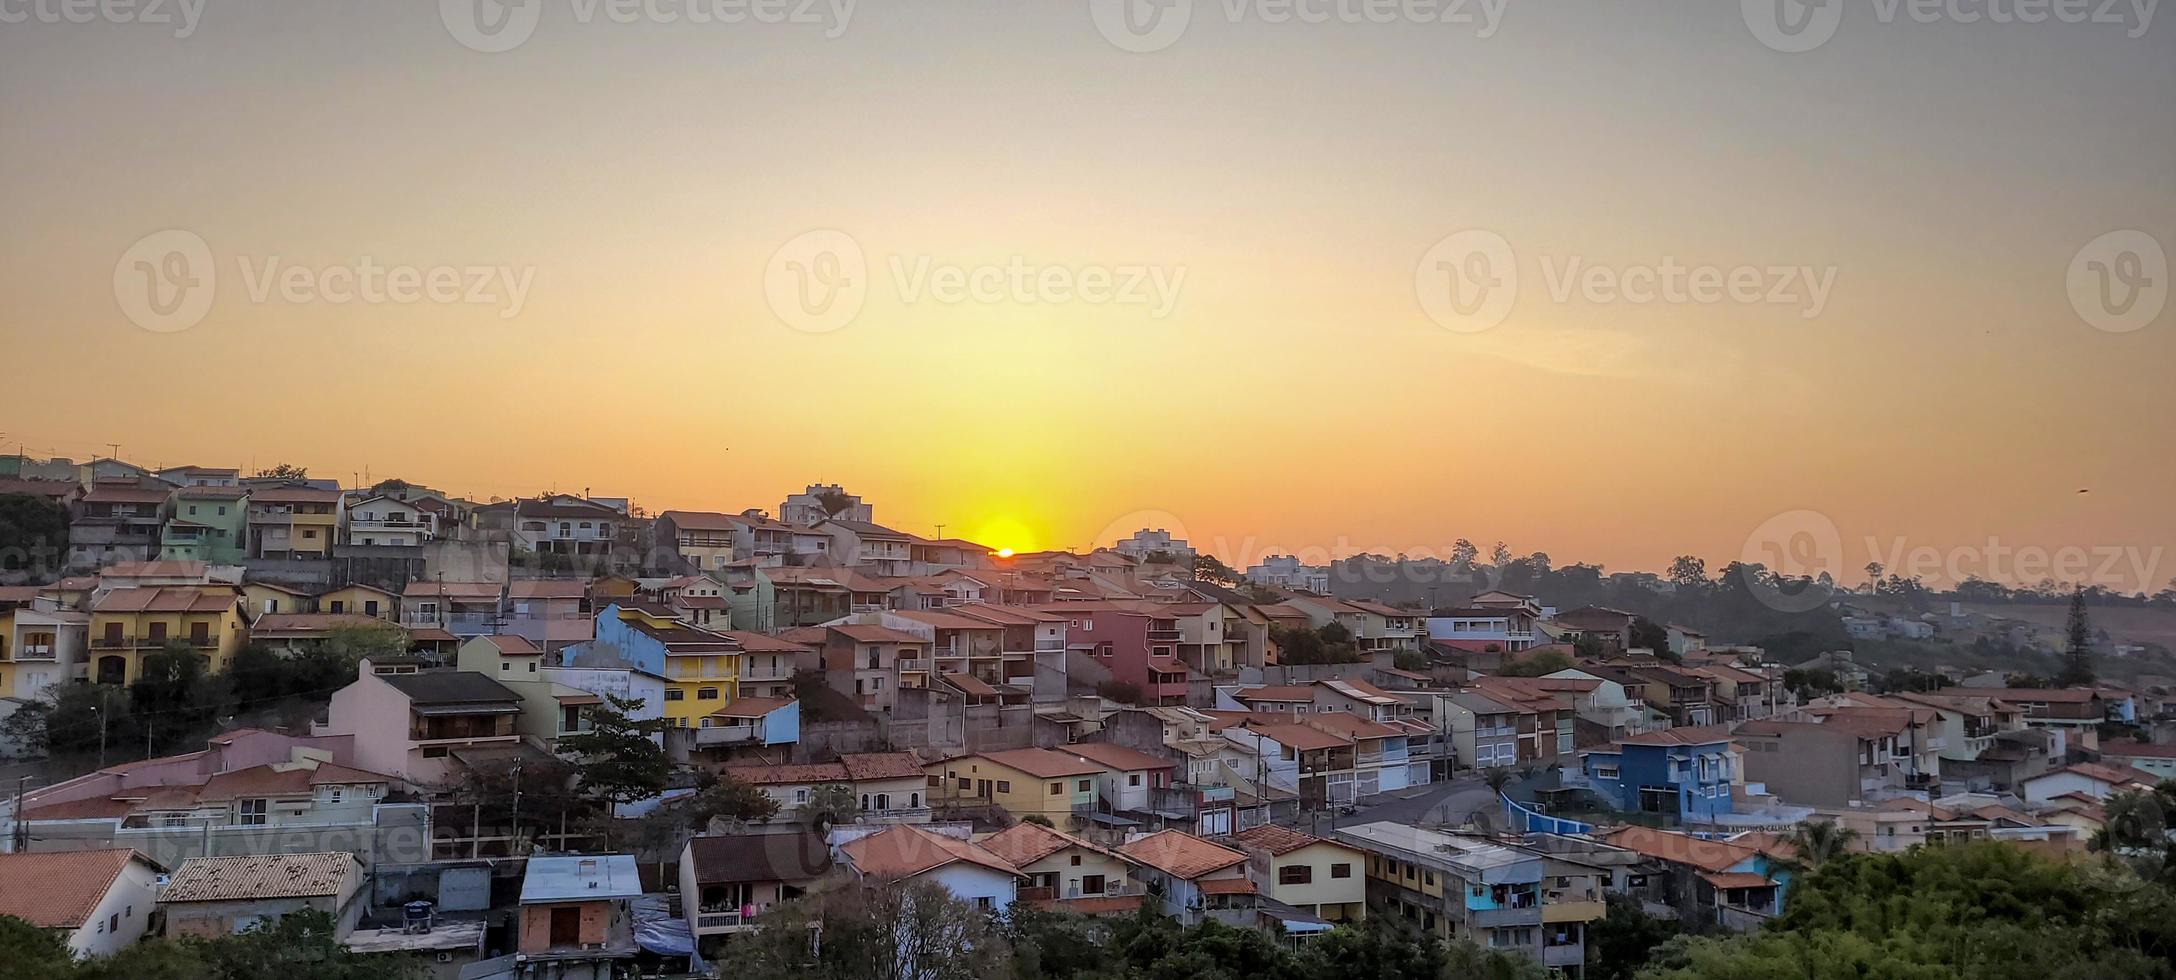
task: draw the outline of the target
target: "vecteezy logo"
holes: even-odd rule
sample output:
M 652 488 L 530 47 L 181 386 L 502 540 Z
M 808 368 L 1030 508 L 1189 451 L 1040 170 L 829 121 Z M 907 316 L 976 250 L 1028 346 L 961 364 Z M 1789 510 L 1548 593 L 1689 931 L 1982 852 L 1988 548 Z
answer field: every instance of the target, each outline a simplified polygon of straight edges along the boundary
M 1124 51 L 1135 53 L 1149 53 L 1163 50 L 1175 44 L 1187 30 L 1192 16 L 1193 0 L 1090 0 L 1091 16 L 1098 30 L 1110 43 Z
M 1500 233 L 1470 228 L 1443 238 L 1423 254 L 1414 271 L 1414 291 L 1425 313 L 1440 326 L 1456 332 L 1478 332 L 1497 326 L 1509 315 L 1517 299 L 1518 277 L 1516 258 L 1509 242 Z
M 1814 610 L 1828 601 L 1842 565 L 1843 549 L 1839 530 L 1831 519 L 1815 511 L 1799 510 L 1776 515 L 1759 526 L 1747 539 L 1741 553 L 1746 587 L 1761 603 L 1779 611 L 1795 613 Z
M 216 297 L 216 268 L 211 249 L 202 237 L 185 230 L 169 229 L 145 236 L 126 249 L 117 262 L 113 274 L 114 295 L 122 312 L 131 322 L 145 330 L 164 333 L 184 331 L 202 321 Z
M 2139 330 L 2156 319 L 2164 309 L 2169 293 L 2169 263 L 2160 241 L 2143 231 L 2127 229 L 2104 233 L 2078 250 L 2072 258 L 2065 281 L 2072 307 L 2085 322 L 2100 330 L 2119 333 Z
M 450 34 L 463 46 L 482 53 L 500 53 L 509 51 L 525 43 L 534 32 L 540 20 L 542 0 L 440 0 L 441 18 Z
M 807 232 L 790 240 L 773 253 L 766 267 L 764 282 L 765 298 L 775 314 L 790 327 L 812 333 L 830 332 L 847 326 L 858 316 L 866 300 L 870 285 L 866 255 L 856 239 L 842 231 L 826 229 Z
M 1833 37 L 1841 21 L 1844 0 L 1740 0 L 1743 18 L 1751 33 L 1768 48 L 1785 53 L 1803 53 L 1819 47 Z

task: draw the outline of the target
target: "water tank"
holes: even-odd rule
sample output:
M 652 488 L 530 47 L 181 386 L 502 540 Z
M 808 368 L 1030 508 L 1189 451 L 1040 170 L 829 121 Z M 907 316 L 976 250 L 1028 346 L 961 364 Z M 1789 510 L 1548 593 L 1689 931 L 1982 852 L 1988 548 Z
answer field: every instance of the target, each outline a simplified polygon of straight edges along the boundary
M 418 900 L 405 903 L 403 907 L 404 915 L 404 931 L 413 934 L 430 933 L 434 915 L 434 904 L 429 901 Z

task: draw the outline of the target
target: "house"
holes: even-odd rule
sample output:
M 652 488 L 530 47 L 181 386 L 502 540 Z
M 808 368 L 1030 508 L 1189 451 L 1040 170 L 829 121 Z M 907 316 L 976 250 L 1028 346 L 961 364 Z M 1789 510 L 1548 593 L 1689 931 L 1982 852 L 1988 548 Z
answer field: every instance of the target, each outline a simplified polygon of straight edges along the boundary
M 1575 744 L 1584 746 L 1607 742 L 1666 726 L 1669 720 L 1649 707 L 1620 681 L 1602 674 L 1576 668 L 1568 668 L 1536 679 L 1553 683 L 1570 683 L 1575 686 L 1551 688 L 1569 693 L 1574 691 Z
M 1038 815 L 1060 825 L 1078 814 L 1084 817 L 1098 810 L 1097 782 L 1108 771 L 1103 764 L 1071 753 L 1045 748 L 1025 748 L 960 756 L 926 766 L 927 774 L 942 781 L 930 789 L 934 799 L 953 805 L 979 804 L 999 806 L 1016 818 Z
M 1975 763 L 1985 753 L 1994 748 L 2001 733 L 2018 731 L 2025 727 L 2023 708 L 1992 697 L 1953 688 L 1949 694 L 1898 692 L 1886 696 L 1889 700 L 1933 710 L 1937 719 L 1929 736 L 1938 744 L 1938 756 L 1953 769 L 1956 763 Z
M 1018 891 L 1017 899 L 1054 910 L 1104 914 L 1137 908 L 1141 890 L 1130 882 L 1132 862 L 1114 851 L 1056 829 L 1025 821 L 978 839 L 977 843 L 1019 869 L 1027 881 Z
M 1161 911 L 1188 926 L 1212 917 L 1226 924 L 1247 927 L 1255 927 L 1260 906 L 1258 886 L 1246 876 L 1247 854 L 1174 829 L 1131 838 L 1117 852 L 1136 864 L 1135 879 L 1162 904 Z
M 845 786 L 856 796 L 862 823 L 928 823 L 930 819 L 928 776 L 921 762 L 907 752 L 843 753 L 836 762 L 783 765 L 727 766 L 722 773 L 757 787 L 781 807 L 771 823 L 804 821 L 800 808 L 808 804 L 817 788 L 832 785 Z
M 500 631 L 506 620 L 504 601 L 505 585 L 497 582 L 418 580 L 409 583 L 402 592 L 400 624 L 410 629 L 429 628 L 441 629 L 461 638 Z
M 1519 758 L 1520 708 L 1495 699 L 1478 690 L 1435 694 L 1433 698 L 1436 725 L 1448 736 L 1458 764 L 1477 769 L 1515 766 Z
M 2020 794 L 2027 804 L 2043 803 L 2072 794 L 2079 794 L 2094 800 L 2103 801 L 2120 791 L 2151 791 L 2158 781 L 2153 775 L 2130 767 L 2103 763 L 2078 763 L 2024 779 L 2019 788 Z
M 2072 732 L 2095 729 L 2104 721 L 2118 720 L 2119 709 L 2112 706 L 2115 702 L 2104 690 L 2092 688 L 1948 688 L 1934 693 L 1952 696 L 1975 696 L 1994 699 L 2022 708 L 2024 724 L 2030 727 L 2056 729 Z
M 668 725 L 678 728 L 700 727 L 702 720 L 740 697 L 739 681 L 742 646 L 730 636 L 686 624 L 658 609 L 630 601 L 606 606 L 595 618 L 596 644 L 614 649 L 626 664 L 665 678 L 663 713 Z
M 1153 705 L 1210 705 L 1208 679 L 1178 659 L 1178 646 L 1185 636 L 1179 625 L 1179 616 L 1160 603 L 1137 600 L 1059 602 L 1041 607 L 1042 611 L 1067 617 L 1067 648 L 1109 673 L 1111 682 L 1139 689 L 1139 703 Z
M 537 856 L 527 859 L 519 900 L 516 964 L 520 976 L 538 978 L 568 978 L 572 980 L 609 980 L 624 973 L 617 962 L 633 958 L 637 953 L 630 903 L 643 893 L 634 856 L 618 854 L 597 855 Z
M 2176 745 L 2124 741 L 2103 743 L 2101 747 L 2102 761 L 2139 770 L 2159 780 L 2176 778 Z
M 1845 691 L 1864 690 L 1871 677 L 1865 668 L 1855 663 L 1852 652 L 1847 650 L 1826 652 L 1792 666 L 1791 670 L 1804 672 L 1825 671 L 1831 674 Z
M 1558 614 L 1550 619 L 1554 624 L 1570 631 L 1569 637 L 1592 636 L 1600 641 L 1605 656 L 1612 656 L 1630 651 L 1632 647 L 1632 626 L 1637 617 L 1626 611 L 1604 607 L 1588 606 Z
M 1681 659 L 1706 650 L 1707 640 L 1705 633 L 1691 627 L 1675 624 L 1669 624 L 1664 627 L 1667 639 L 1668 652 Z
M 293 854 L 262 854 L 190 858 L 182 863 L 158 894 L 158 904 L 165 917 L 165 934 L 170 937 L 190 936 L 212 938 L 239 933 L 257 924 L 309 908 L 325 914 L 333 921 L 337 938 L 351 933 L 367 903 L 361 900 L 365 881 L 363 865 L 349 852 L 317 852 Z
M 1734 931 L 1754 930 L 1782 913 L 1791 877 L 1785 855 L 1757 847 L 1634 825 L 1628 825 L 1593 835 L 1604 842 L 1639 853 L 1655 862 L 1632 892 L 1635 897 L 1677 910 L 1681 919 L 1715 924 Z
M 919 879 L 935 881 L 958 899 L 984 911 L 1003 913 L 1017 898 L 1022 872 L 1006 859 L 974 842 L 911 825 L 897 825 L 847 842 L 837 848 L 840 861 L 860 880 L 884 884 Z
M 1259 564 L 1248 567 L 1244 574 L 1249 581 L 1266 587 L 1292 589 L 1321 594 L 1330 592 L 1330 570 L 1328 566 L 1312 566 L 1303 564 L 1297 557 L 1289 555 L 1266 555 Z
M 390 622 L 397 620 L 401 596 L 387 590 L 359 583 L 353 583 L 318 594 L 315 598 L 316 610 L 324 613 L 360 615 Z
M 246 502 L 249 557 L 253 559 L 288 560 L 320 560 L 329 558 L 337 541 L 345 497 L 338 489 L 323 489 L 296 482 L 251 486 Z
M 0 586 L 0 698 L 11 697 L 26 700 L 38 696 L 45 688 L 70 678 L 79 664 L 85 664 L 89 618 L 86 612 L 62 607 L 58 592 L 34 586 Z
M 273 613 L 304 613 L 317 611 L 317 598 L 307 590 L 275 582 L 259 581 L 242 583 L 242 611 L 249 616 L 261 616 Z
M 821 833 L 805 830 L 782 834 L 746 834 L 694 837 L 682 848 L 678 874 L 683 918 L 696 939 L 754 930 L 761 915 L 780 903 L 799 897 L 833 868 L 830 849 Z
M 790 697 L 743 697 L 735 700 L 698 719 L 692 734 L 694 749 L 728 753 L 736 749 L 750 749 L 795 745 L 800 739 L 800 702 Z
M 659 514 L 652 523 L 653 540 L 662 548 L 669 548 L 690 568 L 697 571 L 722 570 L 735 561 L 751 557 L 753 548 L 743 551 L 743 535 L 752 537 L 751 527 L 757 522 L 773 524 L 765 518 L 727 515 L 711 512 L 669 510 Z
M 239 488 L 239 470 L 235 468 L 206 467 L 190 465 L 164 468 L 157 471 L 156 475 L 161 480 L 184 489 L 199 488 Z
M 532 554 L 578 555 L 604 557 L 609 555 L 620 528 L 628 519 L 621 509 L 600 501 L 567 494 L 552 494 L 538 498 L 528 498 L 484 508 L 495 523 L 509 523 L 515 547 Z
M 582 658 L 564 665 L 522 636 L 506 634 L 474 637 L 459 646 L 454 656 L 453 668 L 491 678 L 521 698 L 521 712 L 515 718 L 515 732 L 542 746 L 555 746 L 559 738 L 591 730 L 592 715 L 608 695 L 641 702 L 627 713 L 633 720 L 644 721 L 663 717 L 665 679 L 613 659 L 596 664 Z
M 199 560 L 215 564 L 230 565 L 239 563 L 249 555 L 247 508 L 248 491 L 233 485 L 189 485 L 173 491 L 166 504 L 166 521 L 161 539 L 158 557 L 167 560 Z
M 1248 854 L 1250 875 L 1267 898 L 1330 923 L 1358 922 L 1366 913 L 1365 854 L 1349 845 L 1273 824 L 1245 829 L 1218 842 Z
M 1878 802 L 1911 792 L 1923 793 L 1940 788 L 1939 748 L 1929 741 L 1936 713 L 1928 709 L 1842 708 L 1824 707 L 1800 713 L 1800 721 L 1762 720 L 1741 724 L 1736 733 L 1744 751 L 1744 778 L 1765 783 L 1770 791 L 1790 803 L 1835 808 L 1858 802 Z
M 441 784 L 453 773 L 458 753 L 513 747 L 523 741 L 515 726 L 521 711 L 521 696 L 483 673 L 454 670 L 432 670 L 409 674 L 377 675 L 367 659 L 359 664 L 357 680 L 334 693 L 328 707 L 328 722 L 313 734 L 352 735 L 353 757 L 358 766 L 421 784 Z
M 563 579 L 547 580 L 526 579 L 509 582 L 507 588 L 507 614 L 503 631 L 528 638 L 548 652 L 554 652 L 572 644 L 588 641 L 594 637 L 593 617 L 587 612 L 587 583 L 580 580 Z
M 1555 966 L 1575 966 L 1584 962 L 1569 955 L 1576 945 L 1545 947 L 1545 860 L 1540 854 L 1514 846 L 1391 822 L 1373 822 L 1334 830 L 1332 839 L 1365 853 L 1366 892 L 1371 906 L 1403 919 L 1426 934 L 1469 940 L 1485 947 L 1523 953 L 1535 961 Z M 1546 954 L 1549 947 L 1561 950 L 1553 956 Z
M 861 707 L 887 713 L 893 709 L 897 690 L 902 687 L 927 688 L 933 665 L 929 654 L 932 641 L 928 636 L 879 625 L 848 622 L 826 627 L 803 628 L 814 632 L 787 631 L 783 639 L 813 643 L 819 650 L 816 659 L 833 689 L 850 693 Z
M 147 930 L 154 909 L 158 877 L 167 870 L 130 848 L 0 854 L 0 915 L 16 917 L 58 936 L 66 948 L 78 959 L 108 956 L 140 939 Z
M 869 522 L 832 517 L 818 522 L 813 527 L 831 537 L 830 555 L 842 564 L 867 567 L 877 575 L 907 575 L 911 573 L 913 536 Z
M 1491 646 L 1501 653 L 1514 653 L 1526 650 L 1543 641 L 1535 626 L 1543 617 L 1541 605 L 1532 597 L 1499 591 L 1490 591 L 1474 596 L 1466 606 L 1438 609 L 1431 612 L 1424 623 L 1428 638 L 1435 643 L 1448 644 L 1457 649 L 1475 653 L 1489 652 Z
M 839 484 L 810 484 L 801 492 L 789 495 L 781 503 L 778 510 L 780 519 L 793 524 L 812 525 L 831 518 L 864 522 L 873 521 L 873 508 L 858 496 L 845 492 Z
M 77 500 L 69 524 L 67 568 L 93 569 L 119 562 L 146 561 L 158 556 L 162 539 L 163 510 L 171 488 L 159 482 L 149 487 L 132 478 L 93 482 Z
M 432 517 L 416 503 L 394 497 L 381 495 L 362 495 L 346 504 L 346 528 L 345 543 L 369 547 L 419 548 L 433 537 Z
M 728 588 L 720 581 L 705 575 L 688 575 L 673 579 L 660 590 L 661 599 L 684 621 L 697 626 L 725 631 L 732 630 L 731 601 Z
M 165 649 L 171 643 L 183 643 L 206 658 L 211 672 L 225 671 L 229 659 L 246 642 L 247 626 L 242 618 L 240 594 L 232 585 L 119 587 L 98 594 L 90 606 L 89 643 L 91 653 L 90 678 L 100 684 L 127 684 L 140 676 L 142 658 Z
M 1084 741 L 1068 744 L 1058 750 L 1102 767 L 1102 771 L 1097 777 L 1097 795 L 1105 811 L 1116 813 L 1141 813 L 1151 810 L 1154 791 L 1171 785 L 1177 781 L 1178 760 L 1107 742 Z
M 1739 764 L 1730 731 L 1722 726 L 1695 728 L 1673 728 L 1627 737 L 1607 747 L 1590 750 L 1582 756 L 1581 777 L 1586 786 L 1623 811 L 1659 814 L 1688 822 L 1702 822 L 1734 811 L 1733 786 Z

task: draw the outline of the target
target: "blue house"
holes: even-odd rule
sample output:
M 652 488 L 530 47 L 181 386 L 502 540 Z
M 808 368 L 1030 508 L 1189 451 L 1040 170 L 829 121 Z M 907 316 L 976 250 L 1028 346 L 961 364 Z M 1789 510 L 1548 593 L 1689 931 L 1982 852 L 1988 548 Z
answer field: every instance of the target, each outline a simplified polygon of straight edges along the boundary
M 1735 760 L 1731 751 L 1729 731 L 1723 725 L 1688 728 L 1674 728 L 1627 737 L 1604 749 L 1592 750 L 1583 757 L 1582 773 L 1588 786 L 1621 810 L 1661 814 L 1690 822 L 1704 822 L 1733 810 L 1731 787 Z

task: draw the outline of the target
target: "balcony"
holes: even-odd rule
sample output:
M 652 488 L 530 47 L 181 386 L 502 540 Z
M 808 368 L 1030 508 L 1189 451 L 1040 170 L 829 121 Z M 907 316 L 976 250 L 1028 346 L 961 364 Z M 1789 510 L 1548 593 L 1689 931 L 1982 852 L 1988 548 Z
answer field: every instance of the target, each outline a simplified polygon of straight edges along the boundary
M 56 658 L 54 645 L 48 644 L 40 644 L 32 645 L 26 644 L 17 651 L 15 659 L 19 661 L 50 661 Z
M 1574 942 L 1561 945 L 1546 945 L 1543 950 L 1543 965 L 1549 967 L 1581 967 L 1585 964 L 1586 952 L 1582 942 Z
M 1607 911 L 1605 903 L 1597 899 L 1581 899 L 1560 901 L 1552 897 L 1543 906 L 1543 921 L 1549 923 L 1577 921 L 1584 922 L 1603 917 Z
M 1180 642 L 1183 638 L 1182 630 L 1175 629 L 1158 629 L 1152 628 L 1146 631 L 1146 637 L 1149 642 Z
M 911 807 L 907 808 L 887 808 L 862 811 L 859 818 L 865 823 L 887 824 L 906 823 L 921 823 L 930 821 L 932 811 L 925 807 Z
M 695 729 L 695 743 L 698 747 L 737 744 L 757 741 L 759 735 L 755 725 L 735 725 L 733 726 L 715 726 Z
M 1038 638 L 1034 641 L 1033 652 L 1038 653 L 1063 653 L 1067 648 L 1067 642 L 1063 639 Z
M 904 673 L 926 673 L 929 666 L 927 662 L 919 658 L 900 658 L 895 661 L 897 670 Z
M 1476 910 L 1470 910 L 1469 915 L 1474 928 L 1490 928 L 1506 926 L 1539 925 L 1543 920 L 1541 907 L 1537 906 L 1528 908 L 1507 908 Z

